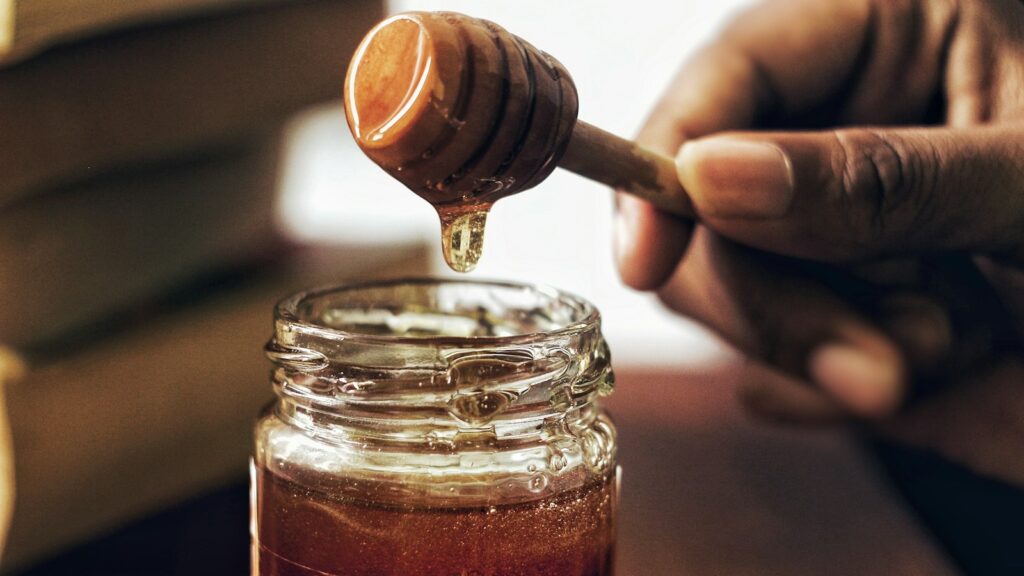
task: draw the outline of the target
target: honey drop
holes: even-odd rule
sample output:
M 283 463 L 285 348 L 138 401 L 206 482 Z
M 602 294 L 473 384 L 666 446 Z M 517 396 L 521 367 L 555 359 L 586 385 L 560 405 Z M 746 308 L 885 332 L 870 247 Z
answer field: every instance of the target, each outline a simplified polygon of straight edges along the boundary
M 484 235 L 489 206 L 475 206 L 470 209 L 453 210 L 439 209 L 438 214 L 441 221 L 441 232 L 442 250 L 445 261 L 452 270 L 463 273 L 472 271 L 476 266 L 482 254 Z

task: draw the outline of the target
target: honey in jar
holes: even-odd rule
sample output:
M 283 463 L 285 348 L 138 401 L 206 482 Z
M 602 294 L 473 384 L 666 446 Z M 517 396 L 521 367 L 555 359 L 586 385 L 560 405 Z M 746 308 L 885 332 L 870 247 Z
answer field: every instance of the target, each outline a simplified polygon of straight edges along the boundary
M 615 429 L 600 405 L 600 397 L 612 391 L 613 377 L 597 310 L 582 299 L 551 289 L 508 283 L 420 280 L 364 284 L 299 294 L 280 303 L 275 314 L 275 333 L 266 351 L 275 364 L 273 382 L 278 398 L 257 422 L 253 472 L 252 544 L 254 573 L 266 576 L 613 576 L 617 496 Z

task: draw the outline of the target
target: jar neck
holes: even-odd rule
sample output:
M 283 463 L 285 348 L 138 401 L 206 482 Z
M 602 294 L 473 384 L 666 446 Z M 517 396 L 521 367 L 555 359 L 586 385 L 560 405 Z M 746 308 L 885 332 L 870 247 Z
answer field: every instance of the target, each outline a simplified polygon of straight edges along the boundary
M 295 296 L 277 306 L 274 336 L 265 350 L 275 365 L 273 377 L 279 415 L 316 435 L 391 445 L 436 446 L 440 449 L 467 449 L 536 442 L 589 426 L 597 416 L 595 399 L 610 392 L 614 381 L 607 347 L 601 335 L 598 315 L 589 304 L 557 292 L 526 286 L 419 280 L 411 291 L 401 288 L 410 284 L 389 283 Z
M 297 425 L 320 434 L 344 436 L 358 435 L 362 440 L 392 443 L 435 443 L 457 447 L 484 442 L 518 443 L 535 441 L 568 428 L 585 427 L 595 418 L 594 401 L 611 389 L 613 378 L 604 340 L 573 339 L 505 349 L 483 348 L 438 349 L 428 363 L 391 366 L 355 364 L 338 357 L 326 360 L 326 365 L 313 367 L 290 359 L 310 351 L 284 346 L 275 338 L 268 346 L 267 353 L 274 361 L 273 384 L 279 398 L 278 413 Z M 397 345 L 377 352 L 397 360 L 415 356 Z M 346 346 L 359 349 L 360 343 L 350 342 Z

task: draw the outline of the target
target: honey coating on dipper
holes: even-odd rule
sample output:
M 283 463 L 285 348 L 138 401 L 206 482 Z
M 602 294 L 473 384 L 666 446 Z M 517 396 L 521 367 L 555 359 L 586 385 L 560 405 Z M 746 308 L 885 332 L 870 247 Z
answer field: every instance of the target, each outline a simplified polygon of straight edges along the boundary
M 349 126 L 360 147 L 374 162 L 434 207 L 441 221 L 443 254 L 448 265 L 460 273 L 472 270 L 481 256 L 487 212 L 498 199 L 533 187 L 549 175 L 565 152 L 575 124 L 578 102 L 575 87 L 565 68 L 557 61 L 494 23 L 451 12 L 411 12 L 390 17 L 367 34 L 352 60 L 345 86 L 345 105 Z

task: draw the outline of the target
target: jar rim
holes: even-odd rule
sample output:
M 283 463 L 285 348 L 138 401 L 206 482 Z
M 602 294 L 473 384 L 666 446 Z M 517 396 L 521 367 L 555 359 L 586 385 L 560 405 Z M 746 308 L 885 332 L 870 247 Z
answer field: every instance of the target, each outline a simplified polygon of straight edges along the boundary
M 275 307 L 275 324 L 278 329 L 284 328 L 331 340 L 356 340 L 367 343 L 398 344 L 409 346 L 504 346 L 534 343 L 549 339 L 569 336 L 600 328 L 600 312 L 593 304 L 578 295 L 543 284 L 525 283 L 498 280 L 427 277 L 404 277 L 400 278 L 352 282 L 323 286 L 298 292 L 279 301 Z M 331 295 L 364 290 L 394 288 L 402 285 L 415 286 L 432 286 L 457 285 L 516 291 L 528 290 L 547 298 L 549 302 L 567 305 L 572 309 L 572 320 L 554 328 L 500 336 L 486 335 L 457 336 L 453 335 L 419 335 L 367 333 L 333 327 L 302 317 L 299 311 L 304 303 Z

